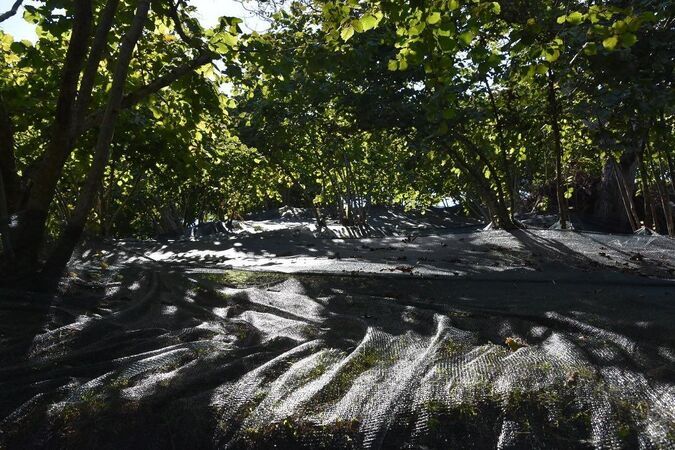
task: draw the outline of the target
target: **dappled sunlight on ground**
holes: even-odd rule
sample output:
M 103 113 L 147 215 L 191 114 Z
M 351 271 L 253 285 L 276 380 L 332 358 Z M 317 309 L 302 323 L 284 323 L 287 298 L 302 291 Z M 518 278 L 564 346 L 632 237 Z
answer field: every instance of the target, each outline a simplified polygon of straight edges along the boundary
M 358 239 L 317 239 L 312 235 L 222 238 L 217 242 L 190 241 L 167 243 L 120 241 L 104 248 L 88 249 L 73 264 L 62 294 L 37 303 L 16 292 L 2 292 L 0 389 L 0 447 L 19 448 L 31 446 L 135 448 L 139 447 L 318 448 L 466 448 L 529 448 L 644 447 L 668 448 L 675 436 L 675 303 L 675 284 L 668 278 L 673 266 L 672 241 L 663 238 L 596 235 L 547 231 L 492 232 Z

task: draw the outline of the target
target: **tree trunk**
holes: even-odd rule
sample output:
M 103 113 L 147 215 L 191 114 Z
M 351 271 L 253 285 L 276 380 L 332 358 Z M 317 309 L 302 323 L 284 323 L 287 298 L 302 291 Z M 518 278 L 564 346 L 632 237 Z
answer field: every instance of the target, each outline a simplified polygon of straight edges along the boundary
M 651 168 L 654 175 L 655 183 L 660 202 L 666 223 L 666 229 L 669 236 L 675 236 L 675 224 L 673 218 L 673 211 L 670 202 L 670 198 L 667 184 L 657 172 L 652 164 Z M 665 171 L 662 165 L 661 161 L 658 162 L 662 173 L 666 172 Z M 647 149 L 651 153 L 649 142 L 647 140 Z
M 625 183 L 625 187 L 628 192 L 628 196 L 631 203 L 634 191 L 634 187 L 638 166 L 637 149 L 630 149 L 623 152 L 618 162 L 611 158 L 606 161 L 603 171 L 602 180 L 599 187 L 598 197 L 594 210 L 594 216 L 607 227 L 615 231 L 627 231 L 630 226 L 630 221 L 629 217 L 626 213 L 626 207 L 621 192 L 623 189 L 617 181 L 613 171 L 615 165 Z
M 512 230 L 518 228 L 513 219 L 511 214 L 502 197 L 500 202 L 500 193 L 495 193 L 480 170 L 470 163 L 467 163 L 462 156 L 455 151 L 451 146 L 444 146 L 445 151 L 450 155 L 454 162 L 472 181 L 489 210 L 490 219 L 496 223 L 499 228 L 507 230 Z
M 92 27 L 92 0 L 75 0 L 74 23 L 62 74 L 51 138 L 40 164 L 32 180 L 33 182 L 25 209 L 21 212 L 15 241 L 17 256 L 21 260 L 19 270 L 31 270 L 36 267 L 38 256 L 42 246 L 49 208 L 54 196 L 56 187 L 71 147 L 71 138 L 73 134 L 75 105 L 78 83 L 86 55 Z
M 553 133 L 555 160 L 556 195 L 558 207 L 560 224 L 562 229 L 567 229 L 569 220 L 566 200 L 564 196 L 563 187 L 562 164 L 562 151 L 561 136 L 559 126 L 559 110 L 555 88 L 555 82 L 552 70 L 548 70 L 548 99 L 549 103 L 551 124 Z
M 101 61 L 107 46 L 108 40 L 108 36 L 114 22 L 115 16 L 120 0 L 108 0 L 99 18 L 94 38 L 87 62 L 83 72 L 77 99 L 75 110 L 75 127 L 73 127 L 73 134 L 71 144 L 73 147 L 82 129 L 87 112 L 90 105 L 93 90 Z M 72 151 L 71 147 L 68 153 Z
M 0 171 L 0 234 L 2 239 L 3 251 L 3 255 L 6 261 L 11 262 L 14 258 L 14 253 L 9 232 L 9 217 L 3 179 L 2 171 Z
M 650 132 L 647 128 L 643 138 L 641 155 L 638 156 L 638 165 L 640 173 L 643 194 L 644 216 L 644 226 L 656 231 L 657 227 L 657 217 L 654 204 L 654 200 L 650 184 L 650 172 L 646 163 L 651 157 L 650 145 L 649 144 Z
M 95 77 L 83 77 L 81 102 L 74 106 L 77 81 L 83 66 L 89 35 L 91 31 L 91 0 L 76 0 L 76 20 L 68 50 L 57 110 L 57 116 L 62 116 L 58 111 L 67 110 L 71 113 L 66 117 L 76 116 L 76 120 L 70 120 L 67 127 L 59 120 L 55 121 L 55 130 L 62 130 L 57 139 L 51 140 L 42 162 L 34 179 L 36 183 L 28 198 L 27 206 L 21 215 L 21 221 L 17 239 L 22 242 L 22 258 L 26 261 L 25 266 L 35 267 L 42 242 L 49 207 L 53 198 L 55 188 L 73 144 L 61 135 L 77 136 L 102 122 L 105 110 L 98 110 L 86 117 L 86 110 L 89 102 L 88 83 L 87 78 L 93 81 Z M 194 70 L 212 61 L 216 55 L 209 51 L 201 51 L 195 58 L 171 70 L 161 77 L 123 97 L 121 101 L 121 108 L 129 108 Z M 93 63 L 102 56 L 97 49 L 104 50 L 106 45 L 104 30 L 110 27 L 109 23 L 118 0 L 111 0 L 103 10 L 87 67 L 98 69 L 98 64 Z M 87 21 L 82 11 L 87 4 L 89 7 Z M 66 107 L 58 107 L 62 102 Z M 95 71 L 90 72 L 95 75 Z
M 644 226 L 656 230 L 655 217 L 653 213 L 653 202 L 649 185 L 649 176 L 644 163 L 644 155 L 638 158 L 638 160 L 643 198 L 644 220 Z
M 93 161 L 80 194 L 73 216 L 61 235 L 55 248 L 44 267 L 43 273 L 48 276 L 58 276 L 62 273 L 70 258 L 75 247 L 81 236 L 97 192 L 100 187 L 106 164 L 108 160 L 116 123 L 120 110 L 124 87 L 134 50 L 143 30 L 147 18 L 151 0 L 139 0 L 134 18 L 130 27 L 122 41 L 105 112 L 100 127 Z
M 489 184 L 481 171 L 476 169 L 473 165 L 464 163 L 463 156 L 458 154 L 449 146 L 446 147 L 456 164 L 473 179 L 481 195 L 486 202 L 492 203 L 492 207 L 488 204 L 492 213 L 493 220 L 495 220 L 499 228 L 510 230 L 518 228 L 514 222 L 512 213 L 509 209 L 503 187 L 504 182 L 492 163 L 483 153 L 480 148 L 473 143 L 470 139 L 461 134 L 457 134 L 457 138 L 473 152 L 477 156 L 479 160 L 489 171 L 496 187 L 496 193 Z
M 14 150 L 15 145 L 14 138 L 14 133 L 10 117 L 1 94 L 0 97 L 0 174 L 4 180 L 2 184 L 6 198 L 7 214 L 13 214 L 18 206 L 20 195 L 20 181 L 17 172 Z
M 666 226 L 667 232 L 669 236 L 675 236 L 675 224 L 673 218 L 673 213 L 670 201 L 666 184 L 661 178 L 657 176 L 656 179 L 656 184 L 662 208 L 666 222 Z
M 619 169 L 618 164 L 612 159 L 611 159 L 614 177 L 619 190 L 619 194 L 623 204 L 625 213 L 633 232 L 638 229 L 638 221 L 634 209 L 631 192 L 627 187 L 623 175 Z
M 507 192 L 509 196 L 509 202 L 511 214 L 514 214 L 516 209 L 516 201 L 515 172 L 509 159 L 506 147 L 506 142 L 503 131 L 504 127 L 499 112 L 494 95 L 487 79 L 483 79 L 486 86 L 496 124 L 498 140 L 503 167 L 506 177 Z
M 661 132 L 668 133 L 667 123 L 663 109 L 661 112 L 661 122 L 660 126 L 657 130 L 656 136 L 661 138 L 661 141 L 659 146 L 660 150 L 664 155 L 666 160 L 670 177 L 670 181 L 672 189 L 675 190 L 675 161 L 673 160 L 672 149 L 667 147 L 665 136 L 661 134 Z

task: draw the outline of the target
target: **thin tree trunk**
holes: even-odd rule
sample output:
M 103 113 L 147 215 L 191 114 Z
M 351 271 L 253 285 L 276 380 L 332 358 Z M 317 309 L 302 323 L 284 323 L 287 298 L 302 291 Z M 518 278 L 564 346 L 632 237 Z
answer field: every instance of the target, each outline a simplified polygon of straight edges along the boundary
M 611 159 L 612 169 L 619 191 L 624 208 L 632 230 L 634 233 L 638 228 L 638 222 L 634 213 L 634 208 L 630 197 L 630 193 L 627 188 L 625 181 L 616 161 Z
M 499 227 L 507 230 L 516 229 L 517 227 L 513 220 L 512 211 L 510 211 L 506 203 L 505 195 L 503 189 L 503 181 L 491 162 L 475 144 L 465 136 L 458 134 L 457 136 L 461 142 L 468 146 L 490 172 L 496 187 L 496 195 L 490 186 L 485 184 L 486 180 L 482 172 L 476 170 L 474 165 L 464 164 L 462 156 L 453 151 L 451 147 L 447 147 L 453 156 L 455 163 L 467 173 L 471 175 L 474 180 L 484 192 L 482 195 L 486 201 L 490 199 L 493 205 L 488 205 L 497 219 L 497 223 Z
M 509 201 L 511 211 L 511 215 L 515 213 L 516 202 L 515 183 L 515 175 L 513 172 L 506 148 L 505 140 L 503 130 L 503 125 L 492 90 L 486 78 L 483 82 L 486 86 L 497 128 L 498 143 L 506 176 L 507 192 L 510 198 Z
M 656 183 L 659 196 L 666 223 L 667 232 L 669 236 L 675 236 L 675 224 L 673 218 L 673 213 L 668 194 L 667 189 L 664 181 L 657 176 L 656 179 Z
M 558 205 L 560 225 L 562 229 L 567 229 L 569 220 L 566 201 L 563 190 L 562 163 L 562 152 L 561 136 L 559 126 L 559 111 L 555 88 L 555 83 L 552 70 L 548 70 L 548 99 L 549 103 L 551 124 L 553 132 L 555 159 L 555 172 L 556 196 Z
M 15 146 L 13 126 L 2 96 L 0 94 L 0 174 L 4 180 L 3 186 L 5 194 L 8 214 L 15 212 L 19 202 L 20 192 L 20 180 L 17 173 L 16 163 L 14 151 Z
M 639 164 L 640 176 L 643 194 L 644 222 L 644 226 L 652 229 L 656 229 L 655 216 L 653 213 L 653 201 L 649 184 L 649 175 L 647 171 L 646 166 L 644 163 L 644 155 L 639 157 Z
M 42 246 L 48 213 L 54 194 L 71 146 L 70 140 L 73 135 L 75 103 L 78 83 L 85 59 L 92 27 L 92 0 L 74 0 L 74 23 L 62 74 L 51 138 L 40 164 L 33 178 L 33 183 L 26 206 L 21 215 L 15 243 L 17 255 L 21 260 L 21 270 L 32 270 L 36 265 L 39 252 Z
M 105 236 L 109 237 L 115 222 L 120 213 L 125 209 L 130 200 L 134 199 L 141 185 L 141 177 L 139 176 L 135 179 L 135 183 L 130 192 L 120 203 L 120 205 L 114 210 L 112 215 L 105 221 Z M 185 223 L 184 227 L 188 225 Z
M 47 276 L 57 276 L 61 274 L 68 262 L 76 245 L 82 234 L 88 216 L 91 210 L 96 193 L 100 187 L 101 180 L 108 160 L 116 123 L 120 110 L 124 87 L 133 53 L 145 25 L 150 7 L 150 0 L 138 0 L 135 16 L 129 29 L 122 40 L 106 108 L 100 128 L 93 161 L 80 194 L 73 216 L 63 232 L 43 271 Z
M 667 164 L 670 177 L 671 187 L 675 192 L 675 161 L 673 161 L 672 151 L 666 147 L 665 139 L 662 139 L 660 147 L 660 151 L 664 154 Z M 662 109 L 661 114 L 661 123 L 662 129 L 666 129 L 667 125 L 664 113 Z M 659 135 L 657 132 L 657 136 Z
M 654 175 L 656 187 L 666 223 L 666 229 L 669 236 L 675 236 L 675 225 L 673 217 L 673 213 L 670 201 L 667 184 L 658 174 L 652 165 L 652 172 Z M 662 173 L 664 172 L 661 161 L 658 162 Z M 648 147 L 649 149 L 649 142 Z
M 650 175 L 645 160 L 650 158 L 649 145 L 649 130 L 647 129 L 644 136 L 642 144 L 642 151 L 638 158 L 638 163 L 640 172 L 643 195 L 644 215 L 645 217 L 644 226 L 656 230 L 656 216 L 654 208 L 654 199 L 653 201 L 650 185 Z
M 82 129 L 87 111 L 89 107 L 94 86 L 100 63 L 107 47 L 108 40 L 108 36 L 114 22 L 115 16 L 120 0 L 108 0 L 100 15 L 90 53 L 85 67 L 83 73 L 75 109 L 75 127 L 73 127 L 73 134 L 71 144 L 73 146 Z
M 626 197 L 628 207 L 628 211 L 637 227 L 639 224 L 639 217 L 633 200 L 633 196 L 625 177 L 619 169 L 618 164 L 615 164 L 615 169 L 621 185 L 625 194 L 625 199 Z
M 505 204 L 499 201 L 499 194 L 495 193 L 481 172 L 474 165 L 465 162 L 461 155 L 460 155 L 449 146 L 444 146 L 445 151 L 450 155 L 454 162 L 468 177 L 472 179 L 482 198 L 489 210 L 490 219 L 496 222 L 499 227 L 506 230 L 511 230 L 517 228 Z
M 3 255 L 7 261 L 12 261 L 14 258 L 14 253 L 9 232 L 9 217 L 2 173 L 0 170 L 0 234 L 2 239 L 3 249 Z

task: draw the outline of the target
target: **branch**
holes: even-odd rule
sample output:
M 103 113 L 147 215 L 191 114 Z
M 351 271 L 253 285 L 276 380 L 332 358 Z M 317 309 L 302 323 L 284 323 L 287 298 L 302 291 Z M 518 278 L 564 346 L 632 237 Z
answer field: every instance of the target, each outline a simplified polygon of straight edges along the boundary
M 6 12 L 0 15 L 0 23 L 10 18 L 15 15 L 18 9 L 21 5 L 23 2 L 23 0 L 16 0 L 12 7 Z
M 92 0 L 75 0 L 74 5 L 74 20 L 62 71 L 50 140 L 43 154 L 42 161 L 32 180 L 36 182 L 31 189 L 26 206 L 28 210 L 40 211 L 40 215 L 46 215 L 54 194 L 58 181 L 62 174 L 65 163 L 71 150 L 71 145 L 74 127 L 75 110 L 76 106 L 75 101 L 81 72 L 86 60 L 92 28 L 93 14 Z
M 148 84 L 137 89 L 125 95 L 121 103 L 121 109 L 127 109 L 132 107 L 141 101 L 171 84 L 189 73 L 214 60 L 217 55 L 209 50 L 201 53 L 195 58 L 180 66 L 176 67 L 167 73 Z M 99 109 L 87 117 L 83 126 L 83 132 L 99 124 L 103 114 L 103 109 Z
M 197 38 L 188 36 L 183 27 L 180 19 L 178 15 L 178 8 L 184 3 L 183 0 L 177 0 L 176 3 L 169 7 L 168 14 L 174 23 L 177 32 L 180 37 L 183 41 L 185 43 L 192 47 L 199 47 L 202 43 Z
M 108 0 L 101 14 L 87 63 L 82 76 L 75 109 L 75 117 L 76 129 L 72 130 L 73 134 L 72 139 L 77 139 L 81 130 L 83 120 L 89 106 L 96 76 L 98 72 L 100 62 L 107 45 L 109 33 L 112 27 L 117 9 L 119 4 L 119 0 Z
M 17 206 L 20 189 L 20 181 L 16 167 L 14 131 L 9 113 L 5 105 L 2 95 L 0 95 L 0 174 L 4 180 L 1 187 L 5 190 L 7 207 L 10 214 L 14 212 Z

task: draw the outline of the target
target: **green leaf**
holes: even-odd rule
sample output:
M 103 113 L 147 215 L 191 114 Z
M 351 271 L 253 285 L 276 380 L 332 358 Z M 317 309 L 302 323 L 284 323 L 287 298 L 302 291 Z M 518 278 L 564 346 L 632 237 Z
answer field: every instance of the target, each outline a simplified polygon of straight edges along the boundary
M 376 27 L 379 23 L 379 22 L 378 18 L 370 14 L 365 14 L 360 20 L 361 25 L 364 31 L 367 31 Z
M 612 36 L 605 39 L 604 39 L 602 43 L 604 48 L 608 50 L 613 50 L 616 46 L 618 42 L 618 37 L 616 36 Z
M 459 1 L 457 0 L 450 0 L 448 7 L 450 11 L 453 11 L 459 8 L 460 6 Z
M 389 60 L 388 63 L 388 70 L 392 71 L 396 71 L 398 68 L 398 62 L 395 60 Z
M 581 12 L 574 12 L 570 13 L 566 18 L 567 22 L 573 25 L 580 24 L 583 19 L 583 14 L 579 13 Z
M 467 45 L 470 45 L 472 41 L 474 38 L 474 34 L 471 30 L 464 32 L 459 35 L 459 39 Z
M 37 9 L 34 7 L 30 6 L 26 6 L 25 10 L 23 14 L 23 19 L 26 21 L 30 23 L 37 24 L 39 23 L 40 19 L 37 13 Z
M 574 191 L 574 187 L 569 187 L 564 194 L 564 196 L 566 199 L 570 199 L 573 195 Z
M 222 33 L 218 35 L 220 36 L 219 37 L 222 41 L 224 43 L 229 47 L 232 47 L 236 45 L 238 41 L 238 37 L 229 33 Z
M 631 33 L 624 33 L 621 37 L 621 44 L 625 47 L 630 47 L 634 45 L 637 41 L 637 38 L 635 34 Z
M 10 49 L 12 52 L 19 53 L 23 52 L 25 49 L 25 45 L 21 42 L 12 42 L 10 46 Z
M 443 111 L 443 118 L 447 120 L 451 120 L 455 118 L 457 114 L 457 111 L 453 109 L 447 109 Z
M 585 54 L 590 56 L 598 54 L 597 53 L 597 48 L 595 44 L 593 43 L 587 43 L 584 47 L 583 49 Z
M 441 20 L 441 16 L 440 12 L 432 12 L 427 18 L 427 23 L 432 25 L 437 23 Z
M 549 62 L 554 62 L 558 59 L 560 55 L 560 51 L 556 49 L 546 49 L 544 53 L 545 59 Z
M 556 21 L 559 24 L 564 24 L 566 22 L 567 18 L 567 16 L 566 15 L 562 15 L 558 17 Z
M 350 25 L 342 29 L 341 33 L 341 37 L 344 41 L 348 41 L 354 34 L 354 28 Z
M 499 15 L 501 12 L 501 5 L 497 2 L 492 2 L 492 12 L 497 15 Z

